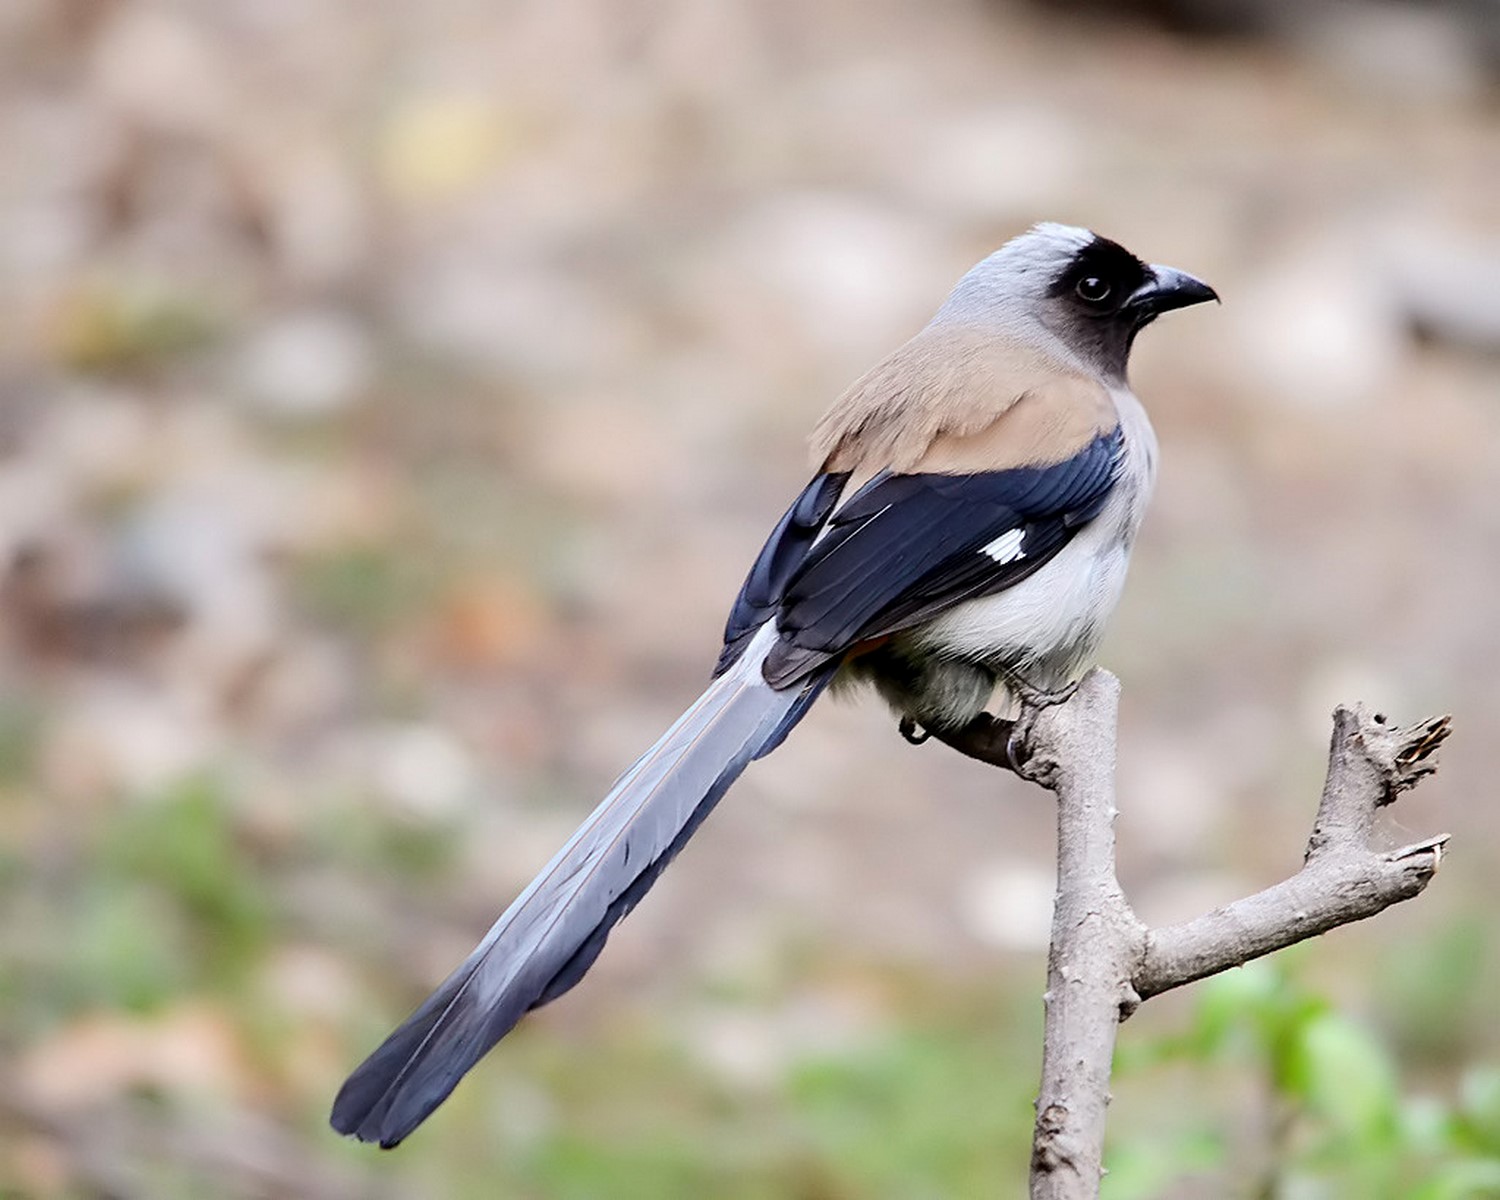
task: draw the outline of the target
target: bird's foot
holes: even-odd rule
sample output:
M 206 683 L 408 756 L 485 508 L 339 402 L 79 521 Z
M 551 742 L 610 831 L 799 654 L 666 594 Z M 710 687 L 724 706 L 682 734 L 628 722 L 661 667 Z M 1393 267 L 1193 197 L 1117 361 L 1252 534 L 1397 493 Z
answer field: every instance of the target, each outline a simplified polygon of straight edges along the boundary
M 913 718 L 903 716 L 898 725 L 899 733 L 911 744 L 917 745 L 934 739 L 974 759 L 1024 775 L 1021 768 L 1028 756 L 1024 744 L 1017 736 L 1015 722 L 987 713 L 981 713 L 962 727 L 920 727 Z
M 1050 765 L 1035 758 L 1028 742 L 1034 724 L 1043 711 L 1067 703 L 1077 692 L 1082 680 L 1076 680 L 1059 689 L 1051 691 L 1036 687 L 1018 676 L 1007 676 L 1001 681 L 1019 705 L 1007 738 L 1006 751 L 1010 769 L 1021 778 L 1046 785 L 1045 777 Z
M 1054 692 L 1042 691 L 1018 681 L 1006 680 L 1006 685 L 1021 704 L 1015 718 L 1002 718 L 983 711 L 962 727 L 922 727 L 911 716 L 900 718 L 898 729 L 905 740 L 914 745 L 935 739 L 973 759 L 1011 771 L 1020 778 L 1049 787 L 1057 765 L 1047 757 L 1034 754 L 1028 740 L 1034 723 L 1044 710 L 1068 702 L 1078 690 L 1078 681 Z
M 1010 769 L 1021 778 L 1027 778 L 1025 767 L 1032 754 L 1024 739 L 1022 720 L 1018 719 L 1012 723 L 1006 738 L 1005 749 L 1006 759 Z

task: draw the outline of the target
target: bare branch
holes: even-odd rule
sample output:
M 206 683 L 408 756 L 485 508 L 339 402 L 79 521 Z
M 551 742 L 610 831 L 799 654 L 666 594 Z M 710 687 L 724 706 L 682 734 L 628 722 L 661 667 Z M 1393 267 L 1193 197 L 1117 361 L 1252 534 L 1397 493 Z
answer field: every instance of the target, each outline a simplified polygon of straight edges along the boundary
M 1436 769 L 1430 758 L 1452 730 L 1447 716 L 1404 728 L 1390 727 L 1383 718 L 1358 706 L 1336 710 L 1326 783 L 1302 870 L 1290 879 L 1190 921 L 1149 932 L 1145 957 L 1135 976 L 1135 988 L 1142 999 L 1244 963 L 1336 927 L 1371 917 L 1393 904 L 1420 894 L 1437 870 L 1448 835 L 1439 835 L 1389 853 L 1372 850 L 1368 845 L 1376 811 Z
M 1116 877 L 1113 829 L 1118 681 L 1105 671 L 1094 671 L 1066 704 L 1025 711 L 1015 724 L 987 716 L 939 739 L 971 757 L 1011 770 L 1055 792 L 1058 803 L 1058 880 L 1048 967 L 1043 1063 L 1031 1162 L 1031 1200 L 1088 1200 L 1098 1196 L 1112 1059 L 1118 1025 L 1144 999 L 1381 911 L 1420 893 L 1436 872 L 1448 835 L 1433 836 L 1392 852 L 1369 848 L 1377 811 L 1435 770 L 1434 753 L 1451 731 L 1446 716 L 1399 729 L 1361 706 L 1336 710 L 1328 773 L 1301 871 L 1281 883 L 1187 922 L 1156 930 L 1146 929 L 1131 910 Z
M 1120 1016 L 1136 1003 L 1130 980 L 1144 951 L 1146 931 L 1129 908 L 1115 875 L 1113 822 L 1116 813 L 1113 780 L 1119 683 L 1112 675 L 1094 671 L 1067 704 L 1027 712 L 1021 732 L 1030 752 L 1024 772 L 1058 796 L 1058 877 L 1045 998 L 1046 1033 L 1031 1166 L 1033 1200 L 1066 1200 L 1096 1195 L 1100 1179 L 1112 1057 Z

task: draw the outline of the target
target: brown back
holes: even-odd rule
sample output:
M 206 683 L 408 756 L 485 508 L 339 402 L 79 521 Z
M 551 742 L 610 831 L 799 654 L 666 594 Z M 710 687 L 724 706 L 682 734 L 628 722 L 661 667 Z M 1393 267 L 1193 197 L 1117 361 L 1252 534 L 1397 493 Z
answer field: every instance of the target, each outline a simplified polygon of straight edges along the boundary
M 821 469 L 867 476 L 881 470 L 964 474 L 1025 465 L 1045 465 L 1066 460 L 1099 434 L 1113 429 L 1119 421 L 1113 402 L 1103 384 L 994 333 L 958 326 L 924 330 L 853 384 L 820 421 L 811 438 L 815 461 Z

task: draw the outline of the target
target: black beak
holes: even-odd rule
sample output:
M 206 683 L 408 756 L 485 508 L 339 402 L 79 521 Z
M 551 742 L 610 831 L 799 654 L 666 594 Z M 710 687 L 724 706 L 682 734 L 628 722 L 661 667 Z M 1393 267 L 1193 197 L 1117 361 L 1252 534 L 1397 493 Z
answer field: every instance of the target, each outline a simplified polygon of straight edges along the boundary
M 1151 263 L 1147 280 L 1131 294 L 1126 303 L 1126 307 L 1135 310 L 1148 319 L 1161 313 L 1210 301 L 1219 302 L 1219 296 L 1212 287 L 1197 278 L 1175 268 Z

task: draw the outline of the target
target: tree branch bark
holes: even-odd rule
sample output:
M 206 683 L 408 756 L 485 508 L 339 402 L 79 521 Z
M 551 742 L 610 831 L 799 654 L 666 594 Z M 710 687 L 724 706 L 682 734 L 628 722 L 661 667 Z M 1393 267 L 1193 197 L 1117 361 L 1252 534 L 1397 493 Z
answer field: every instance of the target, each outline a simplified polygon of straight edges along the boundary
M 1436 769 L 1434 754 L 1451 730 L 1447 716 L 1400 728 L 1361 706 L 1336 709 L 1327 777 L 1301 870 L 1281 883 L 1186 922 L 1155 930 L 1143 926 L 1130 907 L 1116 878 L 1113 824 L 1115 813 L 1114 772 L 1119 684 L 1107 671 L 1093 671 L 1065 704 L 1024 712 L 1016 725 L 990 716 L 940 740 L 971 757 L 1015 771 L 1054 792 L 1058 803 L 1058 874 L 1048 971 L 1043 1060 L 1031 1165 L 1031 1200 L 1092 1200 L 1099 1192 L 1112 1057 L 1118 1025 L 1145 999 L 1379 912 L 1424 890 L 1440 864 L 1446 833 L 1385 853 L 1369 847 L 1377 812 Z

